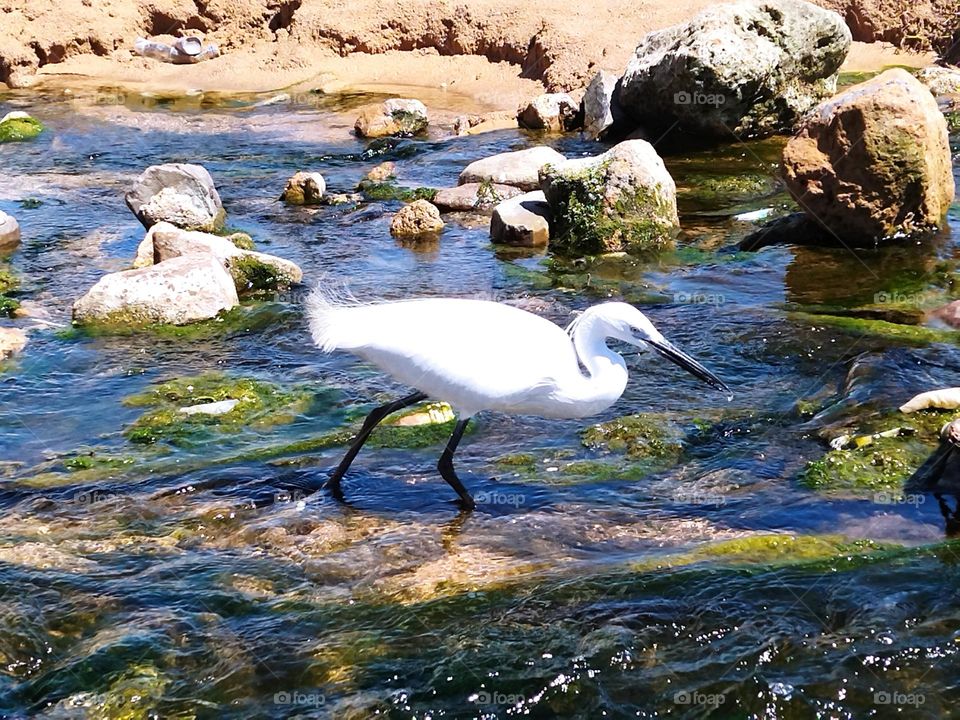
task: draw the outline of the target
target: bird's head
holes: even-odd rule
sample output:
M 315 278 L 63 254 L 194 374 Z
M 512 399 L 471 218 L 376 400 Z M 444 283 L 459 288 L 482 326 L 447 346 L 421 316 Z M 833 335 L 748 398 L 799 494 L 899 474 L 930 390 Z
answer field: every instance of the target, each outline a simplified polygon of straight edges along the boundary
M 730 388 L 717 376 L 693 358 L 673 345 L 659 332 L 645 315 L 630 304 L 619 302 L 610 302 L 591 308 L 607 327 L 607 335 L 642 349 L 649 348 L 662 357 L 674 363 L 716 389 L 732 394 Z

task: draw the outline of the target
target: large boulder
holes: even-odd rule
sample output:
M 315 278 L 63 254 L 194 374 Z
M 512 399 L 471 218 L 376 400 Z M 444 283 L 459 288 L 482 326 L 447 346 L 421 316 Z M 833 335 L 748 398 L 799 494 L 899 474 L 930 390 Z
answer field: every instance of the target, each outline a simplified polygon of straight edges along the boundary
M 354 129 L 357 135 L 364 138 L 397 137 L 411 137 L 424 131 L 428 124 L 428 113 L 423 103 L 417 100 L 393 98 L 382 103 L 365 106 L 356 121 Z
M 553 221 L 551 249 L 564 254 L 595 254 L 604 252 L 657 250 L 672 246 L 679 224 L 676 200 L 676 186 L 664 164 L 651 145 L 643 140 L 629 140 L 621 143 L 599 156 L 568 160 L 545 166 L 540 173 L 541 185 L 551 209 Z
M 399 238 L 417 238 L 439 234 L 445 227 L 438 208 L 425 199 L 420 199 L 404 206 L 393 217 L 390 228 L 391 234 Z
M 146 228 L 163 221 L 188 230 L 217 231 L 223 226 L 225 215 L 221 200 L 208 171 L 200 165 L 174 163 L 152 166 L 146 169 L 126 195 L 126 203 Z
M 548 245 L 550 237 L 550 228 L 549 224 L 550 208 L 542 191 L 535 191 L 506 200 L 497 205 L 491 218 L 490 235 L 492 243 L 523 247 L 544 247 Z
M 568 93 L 548 93 L 539 95 L 518 109 L 517 121 L 520 127 L 535 130 L 546 130 L 552 132 L 561 132 L 574 129 L 580 124 L 579 113 L 579 106 Z
M 633 119 L 650 129 L 665 129 L 677 124 L 684 130 L 720 138 L 759 136 L 791 131 L 802 116 L 836 89 L 837 73 L 851 45 L 851 34 L 840 15 L 800 0 L 743 0 L 706 9 L 688 22 L 646 35 L 638 45 L 621 81 L 620 103 Z
M 548 163 L 556 164 L 565 160 L 564 156 L 552 148 L 545 146 L 537 146 L 525 150 L 502 153 L 478 160 L 468 165 L 460 174 L 457 184 L 480 183 L 488 182 L 514 186 L 526 191 L 532 191 L 539 188 L 539 170 Z
M 930 92 L 919 81 L 902 69 L 893 69 L 853 87 L 820 105 L 807 119 L 799 133 L 788 142 L 783 152 L 783 172 L 787 187 L 801 208 L 843 241 L 877 240 L 927 231 L 940 225 L 955 195 L 947 124 Z
M 1 211 L 0 212 L 0 253 L 5 252 L 14 248 L 19 244 L 21 237 L 20 228 L 18 223 L 15 218 Z
M 73 319 L 78 324 L 97 323 L 129 325 L 170 324 L 181 325 L 214 318 L 220 313 L 238 305 L 239 301 L 233 279 L 220 262 L 210 254 L 192 254 L 171 259 L 149 267 L 118 272 L 104 276 L 82 297 L 73 305 Z
M 302 281 L 302 270 L 294 262 L 271 255 L 239 248 L 234 242 L 227 238 L 197 231 L 186 231 L 167 223 L 159 223 L 151 228 L 138 248 L 135 268 L 168 261 L 173 258 L 196 254 L 206 254 L 215 257 L 227 270 L 234 279 L 237 293 L 282 289 Z
M 491 209 L 504 200 L 523 194 L 523 190 L 513 186 L 487 182 L 481 183 L 470 183 L 451 188 L 438 190 L 433 199 L 433 204 L 443 211 L 482 211 Z

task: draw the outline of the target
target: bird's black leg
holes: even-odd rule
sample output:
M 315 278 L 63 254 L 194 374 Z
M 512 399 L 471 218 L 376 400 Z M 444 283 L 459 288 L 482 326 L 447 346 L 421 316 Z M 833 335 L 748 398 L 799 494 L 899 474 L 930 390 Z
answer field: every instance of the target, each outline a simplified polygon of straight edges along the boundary
M 475 502 L 456 474 L 453 465 L 453 457 L 455 452 L 469 421 L 468 418 L 458 421 L 445 449 L 442 454 L 438 464 L 438 469 L 442 477 L 450 484 L 460 497 L 462 506 L 466 509 L 475 509 Z
M 376 408 L 368 414 L 361 428 L 342 461 L 330 476 L 324 485 L 337 499 L 342 498 L 341 481 L 344 475 L 376 426 L 385 418 L 392 413 L 426 399 L 428 395 L 418 391 L 408 396 Z

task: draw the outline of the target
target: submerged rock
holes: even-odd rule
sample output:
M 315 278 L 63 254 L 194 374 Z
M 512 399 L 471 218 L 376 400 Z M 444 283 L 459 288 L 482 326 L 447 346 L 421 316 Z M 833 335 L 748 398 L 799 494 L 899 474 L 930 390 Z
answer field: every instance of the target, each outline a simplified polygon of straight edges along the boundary
M 685 130 L 730 140 L 731 136 L 761 136 L 779 132 L 790 132 L 804 113 L 835 91 L 838 71 L 851 45 L 851 34 L 840 15 L 800 0 L 744 0 L 709 8 L 685 23 L 650 33 L 640 41 L 621 81 L 620 103 L 632 118 L 645 127 L 665 129 L 677 122 Z
M 471 163 L 460 174 L 457 184 L 479 183 L 488 182 L 514 186 L 526 191 L 533 191 L 539 189 L 539 173 L 542 167 L 550 163 L 556 164 L 564 161 L 565 157 L 552 148 L 545 146 L 537 146 L 524 150 L 497 154 Z
M 234 279 L 238 292 L 282 289 L 302 281 L 302 270 L 293 262 L 271 255 L 240 248 L 228 238 L 197 231 L 186 231 L 167 223 L 159 223 L 151 228 L 138 248 L 135 267 L 143 267 L 165 262 L 173 258 L 199 254 L 205 254 L 216 258 L 229 272 Z
M 929 318 L 949 327 L 956 329 L 960 329 L 960 300 L 955 300 L 945 305 L 930 311 Z
M 498 130 L 515 129 L 517 125 L 516 115 L 503 111 L 476 115 L 464 115 L 456 118 L 453 125 L 454 134 L 458 136 L 479 134 Z
M 376 183 L 385 182 L 394 178 L 396 174 L 396 164 L 391 161 L 386 161 L 376 166 L 366 173 L 364 177 L 365 180 Z
M 23 141 L 34 139 L 43 132 L 44 126 L 39 121 L 22 111 L 15 111 L 6 114 L 0 121 L 0 143 Z
M 355 131 L 358 136 L 368 138 L 393 137 L 409 137 L 423 132 L 428 124 L 428 113 L 423 103 L 417 100 L 394 98 L 381 103 L 364 107 L 355 123 Z
M 172 324 L 179 325 L 211 319 L 239 304 L 234 280 L 217 258 L 208 254 L 191 254 L 174 258 L 149 267 L 118 272 L 104 276 L 82 297 L 73 304 L 73 320 L 78 324 L 97 323 L 128 325 Z
M 579 106 L 568 93 L 546 93 L 538 96 L 519 108 L 517 115 L 517 121 L 520 127 L 535 130 L 546 130 L 552 132 L 560 132 L 572 130 L 582 124 L 582 120 L 579 116 Z
M 0 360 L 3 360 L 21 352 L 27 343 L 27 336 L 25 332 L 18 328 L 14 328 L 0 327 Z
M 955 195 L 947 124 L 930 92 L 905 70 L 893 69 L 853 87 L 820 105 L 805 121 L 799 133 L 788 142 L 783 152 L 783 171 L 788 190 L 808 214 L 816 218 L 842 240 L 878 240 L 928 231 L 939 227 Z
M 631 140 L 619 144 L 602 155 L 546 165 L 540 172 L 541 186 L 552 211 L 553 229 L 552 249 L 569 254 L 596 254 L 605 252 L 658 250 L 672 246 L 679 223 L 676 200 L 676 187 L 663 162 L 650 144 L 642 140 Z
M 126 195 L 126 203 L 141 222 L 148 229 L 156 223 L 164 221 L 185 229 L 213 232 L 219 230 L 223 225 L 225 214 L 220 197 L 207 170 L 199 165 L 175 163 L 148 167 L 136 181 L 133 187 Z
M 960 97 L 960 68 L 934 65 L 922 69 L 917 75 L 918 80 L 922 83 L 938 98 Z
M 550 208 L 542 191 L 537 191 L 524 194 L 504 201 L 497 205 L 491 218 L 490 231 L 491 242 L 520 247 L 546 247 L 550 239 Z
M 15 218 L 1 211 L 0 212 L 0 252 L 4 252 L 12 249 L 18 245 L 21 238 L 21 234 L 19 225 Z
M 442 210 L 451 211 L 463 211 L 486 210 L 493 208 L 502 201 L 515 197 L 523 193 L 521 189 L 508 185 L 494 183 L 487 181 L 482 183 L 469 183 L 452 188 L 438 190 L 434 196 L 433 203 Z
M 288 180 L 280 199 L 288 204 L 297 205 L 314 205 L 322 202 L 326 188 L 323 176 L 317 172 L 307 172 L 299 171 Z
M 612 73 L 601 70 L 592 79 L 586 89 L 583 99 L 584 118 L 583 122 L 585 134 L 593 140 L 603 140 L 616 126 L 625 124 L 624 113 L 619 103 L 617 87 L 620 79 Z
M 421 199 L 413 202 L 400 209 L 393 217 L 390 227 L 391 234 L 400 238 L 414 238 L 438 234 L 443 230 L 444 224 L 438 208 L 426 200 Z

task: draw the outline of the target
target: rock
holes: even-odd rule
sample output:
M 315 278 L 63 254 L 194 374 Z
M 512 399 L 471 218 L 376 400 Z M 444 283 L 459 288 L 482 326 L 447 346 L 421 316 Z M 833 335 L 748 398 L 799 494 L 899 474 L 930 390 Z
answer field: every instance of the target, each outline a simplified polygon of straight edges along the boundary
M 844 241 L 878 240 L 926 231 L 939 226 L 955 196 L 947 124 L 929 90 L 903 69 L 891 69 L 826 101 L 808 117 L 799 133 L 788 142 L 783 152 L 783 171 L 787 188 L 803 209 Z
M 383 103 L 365 106 L 355 124 L 355 131 L 358 136 L 368 138 L 377 138 L 390 136 L 401 137 L 408 137 L 416 135 L 424 131 L 428 124 L 427 109 L 421 101 L 410 99 L 390 99 Z
M 110 324 L 133 325 L 166 324 L 181 325 L 214 318 L 220 313 L 236 306 L 239 302 L 233 279 L 216 257 L 206 254 L 193 254 L 171 259 L 149 267 L 118 272 L 104 276 L 81 298 L 73 306 L 73 321 L 82 324 L 99 322 Z
M 960 408 L 960 388 L 953 387 L 924 392 L 913 397 L 907 402 L 900 406 L 899 411 L 907 414 L 926 409 L 955 409 Z
M 18 223 L 12 216 L 0 211 L 0 252 L 4 252 L 12 249 L 19 244 L 21 237 L 20 228 Z
M 43 132 L 44 127 L 39 121 L 22 111 L 15 111 L 6 114 L 0 121 L 0 143 L 31 140 Z
M 22 351 L 27 343 L 27 335 L 23 330 L 16 328 L 0 327 L 0 360 L 4 360 Z
M 541 185 L 552 212 L 553 228 L 552 249 L 571 254 L 596 254 L 606 252 L 656 250 L 672 246 L 675 233 L 679 228 L 675 183 L 652 146 L 644 140 L 629 140 L 621 143 L 599 156 L 569 160 L 545 166 L 540 172 Z
M 602 141 L 615 126 L 625 124 L 624 112 L 620 106 L 618 97 L 619 93 L 617 89 L 619 78 L 612 73 L 601 70 L 593 78 L 587 87 L 583 99 L 584 121 L 584 131 L 589 138 Z
M 552 132 L 561 132 L 574 129 L 578 126 L 579 106 L 568 93 L 547 93 L 538 96 L 526 104 L 520 107 L 517 114 L 517 121 L 520 127 L 535 130 L 546 130 Z
M 929 318 L 949 327 L 956 329 L 960 329 L 960 300 L 953 301 L 929 312 Z
M 682 129 L 719 138 L 762 136 L 778 132 L 790 132 L 805 113 L 836 90 L 837 73 L 851 45 L 851 34 L 840 15 L 800 0 L 743 0 L 706 9 L 688 22 L 648 34 L 640 41 L 621 81 L 620 103 L 628 114 L 643 126 L 663 131 L 678 123 Z
M 482 183 L 470 183 L 451 188 L 438 190 L 434 197 L 433 204 L 442 210 L 453 211 L 487 210 L 492 208 L 502 201 L 523 194 L 522 190 L 514 186 L 486 182 Z
M 213 256 L 228 270 L 235 281 L 237 293 L 281 289 L 302 281 L 302 271 L 295 263 L 275 256 L 239 248 L 228 238 L 197 231 L 186 231 L 167 223 L 157 223 L 147 234 L 139 246 L 134 266 L 139 267 L 165 262 L 173 258 L 196 254 L 205 254 Z
M 949 98 L 955 96 L 960 96 L 960 68 L 938 66 L 925 67 L 917 75 L 918 80 L 922 83 L 938 98 Z
M 320 173 L 299 171 L 288 180 L 280 199 L 288 204 L 297 205 L 313 205 L 321 203 L 326 189 L 324 178 Z
M 438 234 L 443 230 L 444 223 L 440 216 L 439 209 L 428 201 L 420 199 L 404 206 L 393 217 L 390 228 L 391 235 L 401 238 L 413 238 Z
M 524 150 L 497 154 L 471 163 L 460 174 L 458 184 L 478 183 L 489 182 L 514 186 L 527 191 L 539 190 L 539 170 L 549 162 L 555 164 L 564 161 L 565 157 L 552 148 L 545 146 L 537 146 Z
M 220 197 L 207 170 L 198 165 L 175 163 L 152 166 L 146 169 L 126 195 L 126 203 L 147 229 L 161 220 L 189 230 L 217 231 L 223 226 L 225 214 Z
M 516 114 L 499 111 L 478 115 L 468 115 L 458 116 L 454 121 L 453 128 L 455 135 L 462 136 L 479 134 L 485 132 L 508 129 L 514 129 L 518 126 Z
M 503 201 L 495 208 L 490 225 L 490 236 L 493 243 L 522 247 L 546 247 L 550 239 L 550 208 L 542 191 L 534 191 Z
M 376 166 L 366 173 L 364 179 L 371 182 L 378 183 L 386 182 L 395 177 L 396 171 L 396 164 L 391 161 L 386 161 Z

